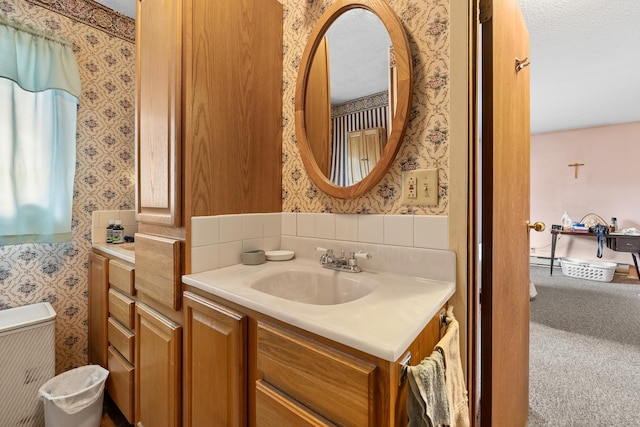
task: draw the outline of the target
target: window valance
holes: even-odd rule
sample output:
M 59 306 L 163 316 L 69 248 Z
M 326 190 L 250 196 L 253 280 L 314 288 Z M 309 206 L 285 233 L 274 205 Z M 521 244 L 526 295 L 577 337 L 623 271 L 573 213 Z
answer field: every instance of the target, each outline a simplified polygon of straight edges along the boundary
M 79 99 L 81 95 L 80 77 L 75 57 L 69 42 L 61 37 L 38 30 L 26 24 L 12 20 L 0 14 L 0 77 L 4 77 L 13 81 L 23 89 L 30 92 L 38 92 L 50 89 L 56 89 L 65 91 Z

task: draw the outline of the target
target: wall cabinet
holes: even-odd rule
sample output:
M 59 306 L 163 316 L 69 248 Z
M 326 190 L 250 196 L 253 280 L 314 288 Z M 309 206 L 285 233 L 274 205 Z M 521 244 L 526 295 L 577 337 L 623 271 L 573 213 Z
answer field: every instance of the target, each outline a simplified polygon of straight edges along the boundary
M 181 112 L 182 0 L 138 0 L 137 7 L 136 43 L 137 49 L 136 123 L 137 209 L 138 221 L 178 227 L 182 224 L 181 191 Z
M 185 291 L 183 304 L 184 322 L 183 366 L 184 370 L 183 382 L 184 396 L 184 426 L 218 425 L 223 426 L 245 426 L 247 422 L 246 337 L 247 320 L 246 316 L 194 294 Z
M 180 383 L 181 363 L 181 327 L 146 304 L 137 301 L 135 326 L 136 334 L 135 357 L 135 421 L 138 427 L 173 427 L 180 426 L 181 413 L 180 409 L 181 397 Z
M 184 351 L 185 391 L 184 397 L 185 425 L 203 425 L 201 420 L 219 419 L 221 425 L 281 426 L 406 426 L 408 421 L 406 406 L 408 383 L 400 380 L 400 363 L 386 361 L 289 325 L 197 289 L 187 286 L 184 296 L 185 347 Z M 439 319 L 437 315 L 423 330 L 409 347 L 415 363 L 430 355 L 441 336 Z
M 282 5 L 277 0 L 245 0 L 223 1 L 195 0 L 137 0 L 137 99 L 136 120 L 137 212 L 139 222 L 175 227 L 188 226 L 192 216 L 281 211 L 282 69 Z

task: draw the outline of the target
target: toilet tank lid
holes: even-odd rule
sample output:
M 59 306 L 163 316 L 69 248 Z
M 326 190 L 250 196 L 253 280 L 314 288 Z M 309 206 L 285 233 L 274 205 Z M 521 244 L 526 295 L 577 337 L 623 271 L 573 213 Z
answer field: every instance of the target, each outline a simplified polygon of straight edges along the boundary
M 42 303 L 32 304 L 8 309 L 0 311 L 0 334 L 17 329 L 23 328 L 38 324 L 45 322 L 51 321 L 55 318 L 56 314 L 49 302 L 44 302 Z

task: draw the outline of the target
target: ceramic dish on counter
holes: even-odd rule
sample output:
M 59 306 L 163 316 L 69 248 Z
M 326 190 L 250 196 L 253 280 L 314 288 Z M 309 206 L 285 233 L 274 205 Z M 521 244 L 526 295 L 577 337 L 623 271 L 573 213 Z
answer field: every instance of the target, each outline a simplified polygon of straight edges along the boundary
M 268 261 L 284 261 L 292 259 L 294 257 L 295 253 L 294 251 L 286 250 L 274 250 L 272 251 L 267 251 L 265 252 L 266 258 Z

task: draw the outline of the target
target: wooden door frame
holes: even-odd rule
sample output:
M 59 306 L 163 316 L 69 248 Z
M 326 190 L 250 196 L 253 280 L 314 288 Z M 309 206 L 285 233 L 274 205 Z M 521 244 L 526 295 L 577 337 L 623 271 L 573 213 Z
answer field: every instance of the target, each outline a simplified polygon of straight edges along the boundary
M 457 65 L 450 68 L 451 123 L 455 122 L 458 126 L 450 128 L 450 166 L 449 175 L 450 181 L 457 184 L 449 186 L 449 249 L 456 252 L 457 259 L 456 292 L 450 301 L 454 308 L 454 312 L 460 323 L 460 349 L 466 376 L 472 426 L 477 408 L 474 395 L 477 385 L 475 380 L 477 371 L 475 364 L 480 361 L 474 356 L 476 350 L 477 325 L 474 320 L 477 310 L 474 301 L 477 296 L 475 289 L 477 251 L 475 218 L 477 209 L 475 173 L 477 130 L 477 80 L 476 49 L 478 25 L 477 16 L 478 0 L 452 3 L 450 9 L 451 29 L 451 63 Z
M 478 79 L 479 69 L 478 63 L 480 22 L 479 18 L 480 0 L 475 0 L 469 2 L 469 108 L 469 137 L 468 141 L 469 159 L 468 170 L 469 168 L 468 227 L 469 256 L 467 267 L 468 285 L 467 289 L 468 309 L 468 329 L 467 333 L 468 347 L 467 379 L 469 402 L 470 426 L 474 427 L 479 424 L 478 414 L 481 408 L 479 397 L 480 384 L 476 381 L 480 367 L 480 351 L 478 340 L 480 331 L 477 316 L 480 311 L 478 281 L 479 276 L 478 267 L 479 254 L 478 241 L 478 233 L 479 225 L 477 219 L 479 210 L 478 191 L 478 161 L 480 154 L 478 150 L 479 133 L 478 128 L 479 119 L 478 114 L 479 97 L 478 92 L 479 83 Z

